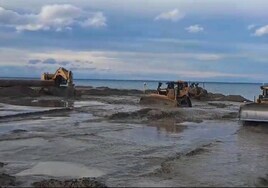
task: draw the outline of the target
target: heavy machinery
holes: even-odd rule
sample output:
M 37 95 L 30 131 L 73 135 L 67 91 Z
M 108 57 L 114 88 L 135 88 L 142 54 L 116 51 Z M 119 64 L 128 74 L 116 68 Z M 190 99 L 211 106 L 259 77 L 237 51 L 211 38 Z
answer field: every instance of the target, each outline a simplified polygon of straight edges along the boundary
M 191 98 L 200 100 L 202 97 L 206 97 L 208 93 L 207 90 L 206 90 L 199 86 L 199 83 L 191 83 L 189 89 L 189 97 Z
M 41 77 L 41 80 L 50 80 L 54 81 L 56 86 L 65 85 L 69 86 L 73 86 L 73 76 L 72 71 L 69 71 L 62 67 L 61 67 L 53 74 L 47 73 L 43 73 Z
M 240 106 L 239 113 L 239 117 L 240 121 L 247 122 L 268 122 L 268 85 L 265 85 L 260 87 L 261 91 L 262 89 L 262 94 L 260 95 L 259 96 L 257 100 L 251 103 L 247 103 L 243 105 Z
M 157 93 L 153 94 L 151 94 L 141 97 L 140 102 L 142 104 L 153 104 L 158 103 L 156 104 L 162 103 L 166 105 L 182 106 L 187 107 L 192 107 L 192 104 L 189 95 L 189 87 L 187 82 L 183 81 L 175 81 L 177 82 L 171 81 L 173 82 L 167 82 L 167 87 L 164 89 L 161 88 L 162 84 L 163 83 L 159 82 L 157 90 Z

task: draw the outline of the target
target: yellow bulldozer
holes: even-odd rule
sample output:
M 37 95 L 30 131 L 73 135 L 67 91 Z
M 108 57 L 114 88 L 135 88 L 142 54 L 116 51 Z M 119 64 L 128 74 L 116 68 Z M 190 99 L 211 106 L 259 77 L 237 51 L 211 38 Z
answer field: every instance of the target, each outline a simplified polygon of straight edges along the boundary
M 254 102 L 244 104 L 240 106 L 239 113 L 239 117 L 240 121 L 247 122 L 268 122 L 268 85 L 265 85 L 260 87 L 261 91 L 262 89 L 262 94 L 260 95 L 259 96 L 256 101 L 254 99 Z
M 142 96 L 140 100 L 140 104 L 159 104 L 161 103 L 165 105 L 180 106 L 188 107 L 192 107 L 192 104 L 189 95 L 189 87 L 187 82 L 183 81 L 170 81 L 172 82 L 167 82 L 167 87 L 163 89 L 161 88 L 162 84 L 161 82 L 158 83 L 157 92 L 158 93 L 151 94 L 144 96 Z
M 41 77 L 41 81 L 42 80 L 54 81 L 56 86 L 65 85 L 69 86 L 73 86 L 73 76 L 72 71 L 68 71 L 68 70 L 62 67 L 61 67 L 59 68 L 58 68 L 56 72 L 53 74 L 47 73 L 43 73 Z

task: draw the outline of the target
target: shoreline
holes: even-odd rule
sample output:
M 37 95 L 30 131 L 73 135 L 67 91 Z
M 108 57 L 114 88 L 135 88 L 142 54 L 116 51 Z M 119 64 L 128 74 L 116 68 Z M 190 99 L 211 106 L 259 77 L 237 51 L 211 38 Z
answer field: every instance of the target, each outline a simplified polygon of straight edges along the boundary
M 78 96 L 72 97 L 67 97 L 44 94 L 35 95 L 36 90 L 29 88 L 13 88 L 8 91 L 17 92 L 12 96 L 1 96 L 0 88 L 0 138 L 1 169 L 0 183 L 4 186 L 19 186 L 52 187 L 56 185 L 66 187 L 73 183 L 78 186 L 108 187 L 123 186 L 152 186 L 157 185 L 168 186 L 183 185 L 194 186 L 201 181 L 205 185 L 226 185 L 226 179 L 236 185 L 243 185 L 247 177 L 242 175 L 249 169 L 240 169 L 252 156 L 247 155 L 252 145 L 259 150 L 254 154 L 263 154 L 258 159 L 258 163 L 265 167 L 265 145 L 258 145 L 259 142 L 266 143 L 267 136 L 265 132 L 255 138 L 251 136 L 259 129 L 263 132 L 263 128 L 249 129 L 240 125 L 237 119 L 238 109 L 245 99 L 240 96 L 226 96 L 219 94 L 210 94 L 204 99 L 193 99 L 193 108 L 187 108 L 139 104 L 140 97 L 144 95 L 143 90 L 129 90 L 113 89 L 105 87 L 76 87 Z M 266 180 L 266 170 L 259 166 L 247 185 L 253 186 L 255 181 Z M 211 172 L 211 168 L 216 168 L 217 179 L 208 179 L 200 174 Z M 233 159 L 230 154 L 241 156 L 241 160 L 234 163 Z M 213 159 L 225 160 L 226 166 L 219 165 Z M 240 175 L 234 182 L 232 171 L 238 171 Z M 67 175 L 64 169 L 68 168 L 77 169 Z M 201 168 L 201 164 L 209 164 Z M 54 170 L 53 166 L 60 167 Z M 227 152 L 226 148 L 232 150 Z M 48 171 L 52 173 L 44 173 Z

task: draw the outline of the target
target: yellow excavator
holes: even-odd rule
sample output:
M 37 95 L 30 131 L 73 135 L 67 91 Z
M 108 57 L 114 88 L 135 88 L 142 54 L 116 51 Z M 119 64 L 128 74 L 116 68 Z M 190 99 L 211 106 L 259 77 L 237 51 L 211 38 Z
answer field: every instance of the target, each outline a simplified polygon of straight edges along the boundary
M 47 73 L 43 73 L 41 77 L 41 80 L 45 80 L 54 81 L 56 86 L 65 85 L 69 86 L 73 86 L 73 76 L 72 71 L 68 71 L 68 70 L 62 67 L 61 67 L 53 74 Z
M 157 90 L 157 93 L 144 96 L 142 96 L 140 100 L 140 104 L 160 104 L 176 106 L 192 107 L 192 104 L 189 95 L 189 87 L 187 82 L 183 81 L 175 81 L 170 82 L 167 82 L 167 87 L 164 89 L 161 88 L 162 84 L 163 83 L 159 82 Z
M 260 87 L 261 91 L 262 89 L 262 94 L 260 95 L 259 96 L 257 100 L 251 103 L 248 103 L 240 106 L 239 113 L 239 117 L 240 121 L 247 122 L 268 122 L 268 85 L 265 85 Z

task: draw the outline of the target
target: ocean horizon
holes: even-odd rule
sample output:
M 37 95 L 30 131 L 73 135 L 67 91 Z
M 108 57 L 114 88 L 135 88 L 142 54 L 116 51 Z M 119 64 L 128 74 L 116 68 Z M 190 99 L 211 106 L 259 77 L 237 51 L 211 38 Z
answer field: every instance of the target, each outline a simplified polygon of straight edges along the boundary
M 188 81 L 186 82 L 193 83 L 200 83 L 198 84 L 209 92 L 216 93 L 220 93 L 226 95 L 240 95 L 252 101 L 261 93 L 260 86 L 265 83 L 257 83 L 237 82 L 233 82 L 199 81 Z M 134 80 L 112 79 L 88 79 L 82 78 L 80 79 L 74 79 L 74 84 L 77 86 L 83 86 L 102 87 L 106 87 L 118 89 L 135 89 L 139 90 L 150 89 L 156 89 L 159 81 L 165 83 L 171 80 Z M 0 77 L 0 79 L 28 79 L 41 79 L 36 77 Z M 144 83 L 147 85 L 144 87 Z

